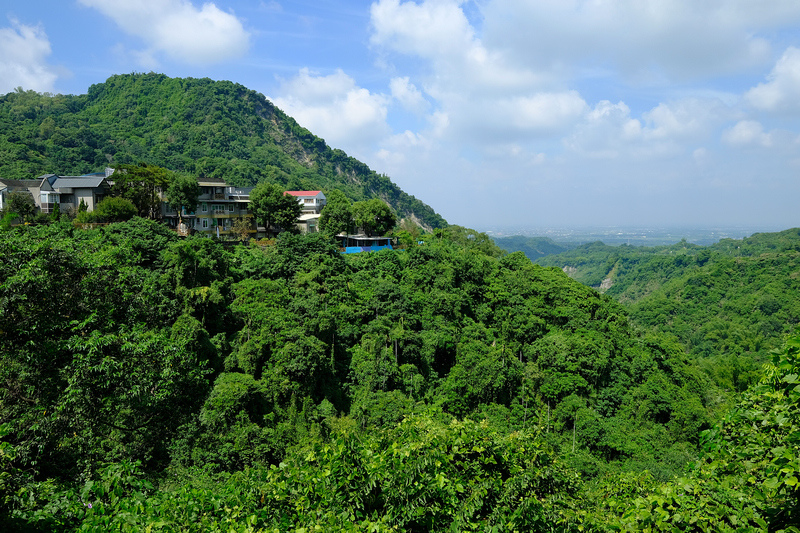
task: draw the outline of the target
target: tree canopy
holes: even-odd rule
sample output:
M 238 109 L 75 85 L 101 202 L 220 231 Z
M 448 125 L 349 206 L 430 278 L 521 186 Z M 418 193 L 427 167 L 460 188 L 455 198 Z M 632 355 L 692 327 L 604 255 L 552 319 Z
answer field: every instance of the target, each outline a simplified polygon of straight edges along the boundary
M 326 206 L 322 209 L 319 223 L 321 230 L 330 235 L 335 235 L 343 232 L 348 233 L 352 232 L 353 220 L 352 201 L 341 191 L 335 189 L 326 192 Z
M 182 174 L 176 176 L 169 185 L 166 191 L 167 204 L 178 213 L 179 223 L 182 223 L 183 213 L 183 208 L 185 207 L 192 211 L 196 208 L 200 191 L 197 179 L 192 176 Z
M 108 528 L 214 530 L 292 530 L 317 526 L 329 530 L 514 530 L 601 531 L 703 527 L 780 528 L 795 520 L 793 459 L 778 448 L 791 440 L 792 383 L 797 352 L 793 344 L 774 363 L 763 386 L 735 401 L 671 335 L 632 328 L 624 306 L 568 278 L 561 270 L 534 265 L 520 253 L 502 254 L 484 234 L 456 226 L 419 239 L 423 243 L 400 250 L 343 256 L 325 234 L 296 235 L 284 232 L 270 245 L 224 245 L 206 237 L 181 238 L 152 220 L 137 219 L 82 231 L 65 222 L 0 231 L 0 375 L 5 385 L 0 404 L 0 524 L 7 529 L 37 528 L 58 531 Z M 715 425 L 737 401 L 744 401 L 740 416 Z
M 390 207 L 384 202 L 379 199 L 372 199 L 363 201 L 356 202 L 351 206 L 354 225 L 362 229 L 368 236 L 377 235 L 384 235 L 396 225 L 397 221 L 397 217 Z
M 250 192 L 250 205 L 254 215 L 264 226 L 268 236 L 272 236 L 275 226 L 280 231 L 296 232 L 296 222 L 301 212 L 302 207 L 293 196 L 285 194 L 285 190 L 277 184 L 261 183 Z

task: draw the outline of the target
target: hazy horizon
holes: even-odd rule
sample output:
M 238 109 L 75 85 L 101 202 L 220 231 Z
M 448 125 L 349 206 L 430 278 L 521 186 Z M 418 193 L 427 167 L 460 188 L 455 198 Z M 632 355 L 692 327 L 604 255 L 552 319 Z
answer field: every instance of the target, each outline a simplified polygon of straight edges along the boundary
M 757 233 L 770 233 L 784 231 L 792 228 L 761 226 L 723 226 L 713 227 L 691 226 L 611 226 L 595 225 L 578 227 L 554 227 L 499 226 L 475 228 L 479 231 L 487 233 L 491 238 L 500 238 L 517 236 L 532 237 L 547 237 L 558 243 L 577 243 L 581 244 L 598 241 L 611 245 L 628 244 L 638 246 L 654 246 L 677 243 L 683 239 L 694 244 L 707 245 L 715 243 L 722 239 L 743 239 Z

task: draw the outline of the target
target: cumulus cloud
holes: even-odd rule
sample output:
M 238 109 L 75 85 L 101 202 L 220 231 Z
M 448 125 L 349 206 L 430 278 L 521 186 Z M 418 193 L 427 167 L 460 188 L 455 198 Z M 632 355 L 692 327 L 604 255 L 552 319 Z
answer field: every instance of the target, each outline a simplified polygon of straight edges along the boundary
M 51 53 L 51 46 L 47 36 L 41 27 L 25 25 L 15 19 L 11 19 L 11 27 L 0 28 L 0 93 L 4 94 L 20 86 L 24 89 L 45 92 L 52 91 L 57 75 L 54 68 L 47 64 L 46 60 Z
M 789 47 L 778 61 L 768 77 L 768 81 L 757 86 L 746 93 L 746 98 L 751 105 L 760 110 L 775 112 L 783 112 L 796 113 L 800 112 L 800 49 L 793 47 Z
M 404 109 L 417 114 L 422 114 L 429 108 L 429 104 L 425 99 L 422 93 L 414 84 L 410 83 L 409 77 L 396 77 L 391 79 L 390 86 L 392 97 L 398 101 Z
M 141 0 L 134 2 L 121 2 L 117 0 L 78 0 L 81 4 L 96 9 L 111 19 L 127 33 L 140 38 L 146 43 L 148 49 L 143 54 L 151 62 L 153 53 L 163 54 L 175 60 L 192 64 L 212 64 L 241 56 L 247 52 L 250 44 L 250 36 L 236 16 L 222 11 L 212 3 L 205 3 L 199 9 L 187 0 Z
M 476 35 L 457 0 L 429 0 L 419 4 L 397 0 L 380 0 L 371 6 L 372 44 L 383 51 L 419 57 L 429 62 L 435 74 L 425 91 L 435 96 L 441 96 L 448 91 L 467 89 L 479 92 L 487 88 L 491 90 L 526 87 L 538 81 L 538 77 L 534 72 L 509 65 L 501 51 L 487 49 Z
M 633 0 L 603 0 L 588 2 L 573 0 L 494 0 L 484 6 L 483 40 L 487 47 L 507 49 L 519 64 L 554 71 L 568 75 L 578 75 L 582 68 L 602 66 L 642 82 L 658 83 L 666 79 L 705 78 L 760 64 L 769 59 L 770 45 L 760 34 L 800 22 L 800 4 L 786 0 L 771 2 L 768 10 L 759 2 L 732 2 L 728 0 L 672 0 L 668 2 L 644 2 Z
M 372 93 L 366 89 L 357 86 L 354 80 L 341 70 L 326 76 L 313 73 L 305 67 L 297 76 L 282 83 L 278 95 L 271 98 L 276 105 L 295 119 L 303 126 L 326 140 L 330 145 L 343 148 L 353 155 L 359 156 L 378 139 L 388 135 L 390 131 L 386 121 L 389 100 L 386 96 Z
M 600 102 L 589 112 L 571 135 L 565 139 L 565 145 L 572 150 L 593 158 L 644 157 L 670 156 L 682 151 L 688 146 L 708 140 L 719 125 L 730 117 L 731 111 L 716 100 L 706 100 L 694 98 L 689 98 L 673 102 L 660 104 L 636 118 L 631 115 L 631 110 L 624 102 L 612 103 L 606 100 Z
M 485 200 L 485 191 L 507 184 L 536 196 L 554 190 L 552 198 L 574 198 L 574 191 L 592 191 L 590 201 L 602 190 L 609 202 L 638 191 L 640 198 L 661 198 L 664 191 L 682 189 L 714 191 L 718 184 L 732 183 L 731 173 L 743 175 L 746 158 L 757 159 L 759 152 L 741 147 L 769 147 L 773 155 L 796 153 L 797 132 L 765 129 L 748 114 L 754 110 L 800 111 L 800 60 L 790 48 L 765 82 L 745 95 L 733 83 L 772 66 L 774 36 L 793 30 L 800 24 L 800 2 L 779 0 L 766 4 L 743 0 L 654 0 L 491 0 L 476 3 L 463 0 L 374 0 L 371 9 L 371 44 L 380 64 L 393 78 L 390 94 L 408 110 L 418 99 L 413 89 L 418 89 L 428 104 L 429 127 L 396 135 L 382 142 L 378 162 L 389 167 L 393 176 L 421 185 L 433 197 L 438 183 L 459 183 L 464 194 Z M 445 153 L 449 165 L 436 166 Z M 420 175 L 435 175 L 438 179 L 419 179 Z
M 727 143 L 736 146 L 755 145 L 763 147 L 770 147 L 774 143 L 771 135 L 764 132 L 763 127 L 759 122 L 751 120 L 744 120 L 738 122 L 735 126 L 724 131 L 722 135 L 722 140 Z

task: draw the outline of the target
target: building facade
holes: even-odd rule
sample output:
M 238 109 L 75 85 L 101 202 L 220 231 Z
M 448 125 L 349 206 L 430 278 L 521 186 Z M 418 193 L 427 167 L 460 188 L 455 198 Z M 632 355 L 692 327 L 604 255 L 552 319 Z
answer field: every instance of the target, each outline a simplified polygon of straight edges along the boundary
M 44 213 L 51 213 L 55 211 L 57 205 L 59 210 L 71 209 L 77 211 L 82 202 L 90 212 L 94 210 L 98 203 L 109 194 L 111 186 L 107 179 L 108 172 L 78 176 L 61 176 L 54 174 L 47 174 L 32 180 L 0 180 L 0 210 L 6 206 L 7 196 L 12 192 L 23 192 L 30 194 L 38 210 Z
M 200 192 L 197 205 L 192 209 L 184 207 L 180 218 L 184 224 L 180 227 L 178 213 L 165 202 L 162 202 L 162 215 L 167 224 L 182 234 L 198 233 L 220 237 L 227 236 L 234 236 L 233 229 L 236 219 L 246 219 L 251 234 L 255 236 L 257 231 L 254 217 L 249 208 L 250 193 L 253 187 L 239 187 L 231 186 L 220 180 L 204 178 L 198 181 Z

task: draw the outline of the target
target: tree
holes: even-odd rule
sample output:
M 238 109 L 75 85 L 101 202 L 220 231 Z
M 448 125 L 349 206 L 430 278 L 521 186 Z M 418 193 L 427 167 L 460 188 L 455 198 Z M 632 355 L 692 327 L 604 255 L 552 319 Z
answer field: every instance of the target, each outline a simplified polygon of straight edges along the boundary
M 320 219 L 320 226 L 323 232 L 330 235 L 335 235 L 344 232 L 350 232 L 353 225 L 353 219 L 352 202 L 344 193 L 339 190 L 331 190 L 327 195 L 327 201 L 326 206 L 322 209 Z
M 252 223 L 250 218 L 246 217 L 239 217 L 234 220 L 232 230 L 235 235 L 237 235 L 240 241 L 244 242 L 248 241 L 250 233 L 252 229 Z
M 164 168 L 142 162 L 137 165 L 121 165 L 116 168 L 112 178 L 114 182 L 112 189 L 112 195 L 125 198 L 133 202 L 137 209 L 140 217 L 155 219 L 160 217 L 160 200 L 159 192 L 166 188 L 173 178 L 172 172 Z
M 137 209 L 133 202 L 127 199 L 118 197 L 108 197 L 98 203 L 94 211 L 90 212 L 86 211 L 80 212 L 76 220 L 81 223 L 110 222 L 116 222 L 128 220 L 137 215 Z
M 379 199 L 375 198 L 368 200 L 354 203 L 352 207 L 353 217 L 356 226 L 362 228 L 365 233 L 370 237 L 374 234 L 383 235 L 395 226 L 397 220 L 395 214 L 392 210 L 386 203 Z
M 16 213 L 22 220 L 26 220 L 34 215 L 36 208 L 33 198 L 29 193 L 20 191 L 10 192 L 7 199 L 9 212 Z
M 177 176 L 170 184 L 167 190 L 167 197 L 168 205 L 177 211 L 180 226 L 182 223 L 182 207 L 194 209 L 197 204 L 200 191 L 197 179 L 193 176 L 182 174 Z
M 253 189 L 250 195 L 250 205 L 257 220 L 263 224 L 269 237 L 271 237 L 273 225 L 277 226 L 283 231 L 296 232 L 295 223 L 301 212 L 301 206 L 294 197 L 285 194 L 285 192 L 279 185 L 262 182 Z

